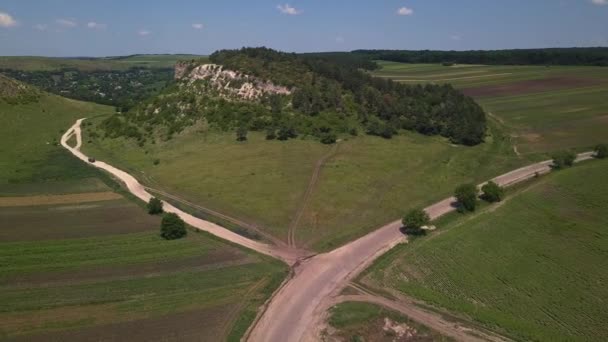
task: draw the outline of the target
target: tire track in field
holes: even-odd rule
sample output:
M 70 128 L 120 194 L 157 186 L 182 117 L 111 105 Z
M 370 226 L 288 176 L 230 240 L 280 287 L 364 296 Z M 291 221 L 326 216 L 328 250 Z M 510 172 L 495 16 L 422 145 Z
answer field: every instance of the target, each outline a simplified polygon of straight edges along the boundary
M 288 247 L 296 248 L 295 233 L 298 226 L 302 216 L 310 200 L 311 196 L 319 177 L 321 169 L 325 165 L 326 161 L 332 157 L 337 153 L 338 149 L 338 143 L 336 143 L 330 150 L 328 153 L 323 156 L 317 161 L 310 180 L 307 187 L 303 198 L 297 210 L 293 220 L 291 221 L 288 230 L 288 234 L 287 241 Z

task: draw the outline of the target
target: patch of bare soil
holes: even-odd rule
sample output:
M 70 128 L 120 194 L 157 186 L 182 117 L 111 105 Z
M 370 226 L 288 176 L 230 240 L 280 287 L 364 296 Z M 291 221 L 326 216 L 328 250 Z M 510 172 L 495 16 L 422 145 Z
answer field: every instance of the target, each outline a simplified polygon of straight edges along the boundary
M 363 326 L 348 328 L 343 331 L 332 328 L 327 330 L 328 334 L 325 341 L 371 341 L 394 342 L 428 342 L 448 340 L 449 339 L 429 330 L 423 331 L 411 324 L 399 322 L 395 321 L 388 317 L 383 317 L 368 322 Z
M 120 199 L 123 197 L 115 192 L 106 192 L 79 193 L 75 194 L 49 195 L 20 196 L 16 197 L 0 197 L 0 207 L 32 206 L 47 205 L 56 205 L 65 204 L 82 203 L 113 200 Z
M 96 207 L 84 206 L 76 206 L 70 209 L 61 206 L 62 210 L 57 210 L 58 206 L 16 207 L 8 207 L 0 208 L 0 242 L 38 240 L 78 238 L 140 232 L 159 229 L 160 218 L 143 213 L 141 208 L 133 204 L 127 203 L 123 200 L 99 202 L 104 204 Z
M 220 341 L 223 333 L 221 327 L 224 319 L 231 309 L 230 305 L 221 307 L 209 308 L 171 314 L 163 316 L 102 325 L 66 331 L 49 332 L 32 335 L 21 336 L 7 339 L 6 341 L 56 342 L 65 341 L 173 341 Z
M 134 278 L 158 276 L 186 271 L 202 271 L 230 266 L 242 265 L 255 261 L 236 249 L 231 248 L 211 251 L 205 255 L 193 257 L 156 262 L 142 263 L 120 266 L 105 266 L 59 272 L 49 272 L 11 276 L 1 279 L 0 285 L 15 287 L 48 286 L 82 284 L 103 281 L 124 280 Z
M 529 80 L 505 84 L 478 87 L 462 89 L 462 92 L 466 95 L 474 97 L 492 97 L 516 95 L 543 92 L 562 89 L 590 86 L 601 83 L 599 80 L 582 78 L 570 77 L 562 76 L 564 77 L 556 77 L 541 79 Z

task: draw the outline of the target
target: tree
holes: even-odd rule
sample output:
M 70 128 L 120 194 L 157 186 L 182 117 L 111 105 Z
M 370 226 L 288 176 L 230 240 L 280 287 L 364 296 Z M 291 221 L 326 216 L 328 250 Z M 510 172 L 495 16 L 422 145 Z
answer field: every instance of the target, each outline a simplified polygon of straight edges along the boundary
M 553 168 L 557 169 L 561 169 L 567 167 L 569 167 L 573 165 L 577 155 L 572 152 L 568 151 L 561 151 L 563 152 L 558 152 L 556 153 L 552 156 L 553 160 Z
M 162 201 L 155 197 L 152 197 L 149 201 L 147 205 L 148 213 L 152 215 L 154 215 L 159 214 L 163 212 L 163 205 Z
M 167 240 L 172 240 L 181 238 L 186 236 L 187 232 L 184 221 L 178 216 L 174 213 L 166 213 L 163 217 L 161 223 L 161 237 Z
M 597 158 L 602 159 L 608 157 L 608 144 L 598 144 L 594 149 L 596 159 Z
M 477 187 L 473 184 L 464 184 L 459 186 L 455 190 L 455 195 L 460 205 L 459 211 L 475 211 L 477 202 L 477 192 L 478 194 Z
M 247 135 L 248 131 L 246 127 L 241 125 L 237 128 L 236 133 L 237 141 L 246 141 L 247 139 Z
M 503 199 L 504 195 L 504 189 L 493 181 L 491 181 L 483 185 L 481 189 L 483 193 L 481 197 L 488 202 L 492 203 L 495 202 L 499 202 Z
M 422 209 L 413 209 L 405 215 L 402 221 L 403 225 L 408 229 L 416 230 L 420 230 L 424 226 L 430 224 L 430 218 L 428 214 Z

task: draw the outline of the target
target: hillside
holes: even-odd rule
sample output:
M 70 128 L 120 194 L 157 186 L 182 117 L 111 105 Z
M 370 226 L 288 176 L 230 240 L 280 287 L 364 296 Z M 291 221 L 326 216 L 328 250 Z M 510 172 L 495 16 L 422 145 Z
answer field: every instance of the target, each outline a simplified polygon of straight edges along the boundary
M 265 132 L 268 139 L 286 140 L 300 136 L 311 136 L 331 144 L 342 136 L 356 135 L 360 132 L 390 138 L 401 130 L 412 130 L 428 135 L 443 135 L 456 144 L 475 145 L 483 142 L 486 132 L 486 120 L 484 112 L 474 101 L 447 85 L 407 86 L 383 79 L 373 78 L 359 70 L 356 60 L 287 54 L 264 48 L 245 48 L 240 50 L 222 50 L 210 56 L 210 62 L 193 60 L 176 64 L 177 82 L 157 96 L 135 107 L 126 115 L 109 118 L 103 126 L 107 135 L 111 137 L 126 136 L 134 138 L 142 145 L 159 137 L 166 140 L 190 126 L 199 123 L 221 131 L 237 131 L 238 139 L 245 140 L 249 130 Z
M 41 93 L 37 89 L 33 87 L 0 74 L 0 102 L 4 102 L 12 104 L 21 103 L 27 103 L 36 101 Z

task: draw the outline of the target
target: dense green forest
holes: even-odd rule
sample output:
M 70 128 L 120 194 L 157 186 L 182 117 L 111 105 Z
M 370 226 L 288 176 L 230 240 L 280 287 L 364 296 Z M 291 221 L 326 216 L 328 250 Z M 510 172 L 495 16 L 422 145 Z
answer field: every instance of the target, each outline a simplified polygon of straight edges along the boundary
M 284 140 L 301 136 L 313 136 L 325 143 L 334 143 L 341 135 L 356 135 L 360 132 L 390 138 L 402 129 L 413 130 L 429 135 L 442 135 L 459 144 L 474 145 L 483 141 L 486 129 L 486 119 L 483 110 L 471 99 L 448 85 L 404 85 L 386 79 L 372 78 L 360 68 L 373 68 L 375 64 L 355 56 L 333 55 L 299 55 L 279 52 L 265 48 L 244 48 L 239 50 L 221 50 L 209 56 L 212 62 L 253 77 L 260 82 L 269 82 L 290 88 L 290 94 L 267 94 L 255 99 L 227 98 L 222 92 L 229 87 L 241 87 L 244 81 L 240 79 L 223 84 L 219 87 L 211 85 L 209 80 L 182 80 L 167 89 L 160 95 L 142 103 L 125 115 L 112 117 L 104 122 L 105 134 L 112 137 L 123 135 L 138 139 L 142 145 L 154 137 L 160 126 L 166 139 L 201 120 L 210 126 L 222 130 L 235 130 L 238 140 L 245 140 L 248 130 L 265 131 L 268 139 Z M 190 71 L 201 63 L 194 61 L 189 66 Z
M 407 63 L 447 63 L 501 65 L 583 65 L 608 66 L 608 48 L 599 47 L 595 48 L 557 48 L 535 49 L 489 50 L 455 51 L 445 51 L 423 50 L 418 51 L 404 50 L 358 50 L 351 52 L 364 59 L 375 60 L 382 60 Z
M 73 68 L 64 68 L 59 70 L 39 71 L 28 71 L 9 69 L 1 69 L 0 73 L 35 86 L 48 92 L 74 99 L 115 106 L 120 110 L 125 111 L 129 109 L 139 102 L 160 92 L 173 78 L 173 68 L 149 68 L 135 67 L 125 70 L 104 70 L 86 71 Z

